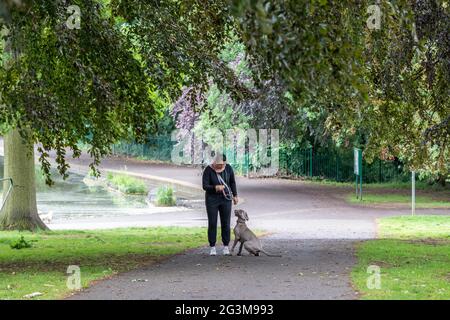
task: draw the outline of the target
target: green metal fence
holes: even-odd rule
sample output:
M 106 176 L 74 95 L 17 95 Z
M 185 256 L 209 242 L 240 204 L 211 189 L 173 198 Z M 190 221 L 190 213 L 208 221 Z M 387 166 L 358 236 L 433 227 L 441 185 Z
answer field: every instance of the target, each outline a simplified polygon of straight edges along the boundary
M 317 177 L 342 182 L 346 181 L 350 182 L 354 180 L 353 153 L 352 149 L 336 151 L 331 151 L 326 149 L 315 151 L 311 148 L 307 149 L 296 148 L 291 150 L 280 149 L 280 174 L 290 176 L 302 176 Z M 371 163 L 363 161 L 363 181 L 366 183 L 376 183 L 405 180 L 409 179 L 408 175 L 403 174 L 403 170 L 400 164 L 393 161 L 385 161 L 378 159 Z
M 171 141 L 171 136 L 158 136 L 149 138 L 147 143 L 143 144 L 139 144 L 127 142 L 121 142 L 113 146 L 112 150 L 113 154 L 118 155 L 123 155 L 131 157 L 134 157 L 146 160 L 169 161 L 171 160 L 171 152 L 175 143 Z
M 294 148 L 279 147 L 279 171 L 277 175 L 297 177 L 315 177 L 343 182 L 346 181 L 350 182 L 354 181 L 353 164 L 353 149 L 347 149 L 334 150 L 324 149 L 315 150 L 312 148 L 303 149 L 298 147 Z M 113 149 L 113 153 L 148 160 L 166 161 L 170 163 L 172 147 L 175 145 L 170 136 L 158 136 L 150 138 L 146 144 L 139 144 L 124 142 L 114 145 Z M 364 183 L 387 182 L 405 180 L 409 179 L 409 176 L 404 174 L 401 165 L 392 161 L 387 161 L 377 160 L 372 163 L 363 162 L 363 179 Z M 247 153 L 239 159 L 238 158 L 235 150 L 225 148 L 224 152 L 227 156 L 228 162 L 234 167 L 235 171 L 239 174 L 245 175 L 249 173 L 256 172 L 261 168 L 256 165 L 257 161 Z

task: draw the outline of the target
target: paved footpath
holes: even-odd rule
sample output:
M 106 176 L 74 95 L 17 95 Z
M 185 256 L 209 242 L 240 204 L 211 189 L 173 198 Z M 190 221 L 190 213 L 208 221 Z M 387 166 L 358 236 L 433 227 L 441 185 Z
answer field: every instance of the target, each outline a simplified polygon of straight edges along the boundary
M 352 287 L 349 274 L 356 262 L 354 249 L 357 242 L 377 237 L 375 219 L 388 215 L 409 214 L 409 209 L 390 209 L 370 208 L 346 203 L 343 199 L 353 189 L 324 186 L 304 182 L 274 179 L 251 179 L 237 177 L 238 194 L 245 200 L 238 207 L 245 209 L 250 217 L 248 224 L 251 229 L 264 229 L 272 234 L 262 239 L 263 245 L 270 252 L 283 254 L 281 258 L 261 256 L 255 257 L 246 255 L 241 257 L 207 256 L 208 247 L 195 249 L 169 258 L 161 262 L 102 281 L 74 295 L 69 299 L 276 299 L 357 299 L 358 295 Z M 52 224 L 51 229 L 112 227 L 137 226 L 207 226 L 205 209 L 183 211 L 121 217 L 93 219 L 85 221 L 71 221 L 68 225 Z M 101 169 L 123 171 L 139 176 L 174 183 L 180 188 L 189 188 L 201 198 L 200 169 L 148 163 L 125 158 L 110 158 L 102 160 Z M 88 171 L 89 158 L 82 155 L 81 159 L 71 160 L 72 170 L 84 173 Z M 416 210 L 421 214 L 449 214 L 448 210 Z
M 221 256 L 211 257 L 207 255 L 204 249 L 196 249 L 173 257 L 162 263 L 119 275 L 110 280 L 102 281 L 96 285 L 70 298 L 73 299 L 223 299 L 228 300 L 261 299 L 353 299 L 357 296 L 350 286 L 348 275 L 351 267 L 355 262 L 353 255 L 353 241 L 345 240 L 307 240 L 270 237 L 264 241 L 267 250 L 282 253 L 283 258 L 243 256 Z
M 207 247 L 192 250 L 172 257 L 160 263 L 119 275 L 99 283 L 69 298 L 72 299 L 358 299 L 358 293 L 352 288 L 349 274 L 355 263 L 354 248 L 359 241 L 376 237 L 375 219 L 382 216 L 408 213 L 408 209 L 376 209 L 347 204 L 343 199 L 350 189 L 325 187 L 303 182 L 275 179 L 250 179 L 239 177 L 237 181 L 239 195 L 246 200 L 238 206 L 248 211 L 250 218 L 248 224 L 250 228 L 267 230 L 272 234 L 262 239 L 263 245 L 270 252 L 283 254 L 281 258 L 271 257 L 235 256 L 229 257 L 221 256 L 211 257 L 207 255 Z M 111 158 L 103 160 L 101 168 L 111 170 L 126 170 L 131 174 L 177 180 L 182 184 L 188 184 L 200 189 L 200 170 L 161 164 L 152 164 L 125 158 Z M 138 223 L 156 225 L 174 225 L 207 226 L 205 210 L 192 210 L 186 212 L 170 213 L 141 217 Z M 90 159 L 82 158 L 71 162 L 73 167 L 84 168 Z M 446 213 L 441 210 L 427 210 L 420 213 Z

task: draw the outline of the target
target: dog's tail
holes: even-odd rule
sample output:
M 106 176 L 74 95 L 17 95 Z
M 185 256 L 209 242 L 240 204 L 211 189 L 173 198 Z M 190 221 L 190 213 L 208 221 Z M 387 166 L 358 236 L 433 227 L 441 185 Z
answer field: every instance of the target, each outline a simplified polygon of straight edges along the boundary
M 282 257 L 281 255 L 277 255 L 269 253 L 262 249 L 259 251 L 270 257 Z

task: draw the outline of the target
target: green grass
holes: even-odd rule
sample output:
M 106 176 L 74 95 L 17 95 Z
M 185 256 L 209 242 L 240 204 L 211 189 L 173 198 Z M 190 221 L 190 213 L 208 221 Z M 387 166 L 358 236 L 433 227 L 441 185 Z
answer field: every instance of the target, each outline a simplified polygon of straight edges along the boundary
M 156 195 L 155 202 L 157 206 L 174 206 L 176 203 L 176 199 L 174 195 L 173 188 L 170 186 L 159 186 L 157 190 Z
M 445 239 L 450 241 L 450 216 L 445 216 L 428 215 L 424 216 L 398 216 L 381 219 L 378 221 L 379 233 L 379 238 L 413 239 L 425 239 L 429 238 L 434 239 Z
M 411 196 L 409 195 L 400 194 L 378 193 L 379 194 L 371 193 L 363 193 L 363 200 L 361 201 L 356 198 L 355 194 L 349 194 L 346 199 L 349 203 L 368 204 L 389 204 L 396 205 L 400 204 L 402 205 L 411 204 Z M 442 199 L 435 199 L 429 196 L 416 196 L 416 208 L 450 208 L 450 201 L 446 201 Z
M 118 190 L 126 194 L 147 194 L 148 188 L 144 181 L 141 180 L 134 177 L 123 174 L 114 174 L 109 172 L 106 177 L 108 182 L 113 188 Z
M 370 189 L 383 189 L 404 190 L 411 190 L 411 181 L 394 181 L 392 182 L 364 184 L 363 183 L 363 187 L 366 187 Z M 415 186 L 417 191 L 418 190 L 441 191 L 450 191 L 450 185 L 443 186 L 437 183 L 431 184 L 425 181 L 416 181 Z M 352 186 L 355 186 L 355 183 L 352 183 Z
M 202 228 L 157 227 L 153 228 L 135 228 L 89 231 L 62 231 L 29 233 L 31 232 L 0 231 L 0 299 L 22 299 L 24 295 L 40 291 L 43 295 L 33 299 L 49 299 L 62 298 L 71 292 L 66 286 L 67 276 L 66 272 L 69 265 L 78 265 L 81 270 L 81 282 L 83 287 L 87 287 L 92 281 L 100 279 L 156 261 L 164 257 L 203 245 L 206 241 L 206 229 Z M 10 244 L 18 241 L 22 237 L 33 246 L 29 248 L 12 249 Z
M 400 216 L 380 219 L 378 222 L 380 239 L 362 242 L 357 249 L 358 263 L 352 273 L 353 284 L 362 294 L 362 299 L 450 299 L 450 216 Z M 381 285 L 379 289 L 368 289 L 367 282 L 369 275 L 366 268 L 371 265 L 376 265 L 380 267 L 381 275 Z
M 372 183 L 363 183 L 363 189 L 369 189 L 367 190 L 373 189 L 378 190 L 378 189 L 401 190 L 411 190 L 411 181 L 392 181 L 394 182 Z M 340 187 L 350 187 L 355 188 L 355 181 L 347 182 L 338 182 L 334 180 L 324 179 L 319 178 L 315 177 L 311 178 L 307 177 L 301 181 L 303 181 L 308 183 L 327 186 Z M 425 181 L 416 181 L 416 190 L 441 191 L 450 191 L 450 185 L 443 186 L 439 184 L 430 184 Z

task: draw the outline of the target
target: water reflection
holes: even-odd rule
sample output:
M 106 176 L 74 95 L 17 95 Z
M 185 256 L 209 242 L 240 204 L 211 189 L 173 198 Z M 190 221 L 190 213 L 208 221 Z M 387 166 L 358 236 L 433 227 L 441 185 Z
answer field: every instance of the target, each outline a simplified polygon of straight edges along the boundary
M 51 187 L 46 186 L 43 182 L 38 179 L 37 184 L 37 205 L 40 212 L 45 214 L 52 211 L 53 215 L 53 220 L 66 220 L 95 217 L 134 215 L 167 212 L 184 211 L 189 209 L 182 207 L 157 207 L 147 204 L 145 196 L 127 196 L 122 194 L 109 191 L 104 187 L 100 186 L 87 186 L 83 181 L 84 176 L 72 172 L 65 181 L 60 175 L 55 173 L 52 178 L 56 183 Z M 157 182 L 151 182 L 147 181 L 150 191 L 163 183 Z M 177 197 L 182 198 L 190 198 L 190 195 L 184 195 L 180 192 L 176 192 Z M 3 177 L 3 157 L 0 158 L 0 173 Z

